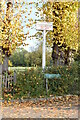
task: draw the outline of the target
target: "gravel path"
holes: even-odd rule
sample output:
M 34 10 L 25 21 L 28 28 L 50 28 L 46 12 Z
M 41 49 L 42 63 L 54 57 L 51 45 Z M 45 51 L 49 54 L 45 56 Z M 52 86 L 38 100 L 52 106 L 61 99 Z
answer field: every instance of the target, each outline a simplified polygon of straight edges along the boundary
M 69 109 L 71 108 L 63 108 L 49 107 L 27 107 L 21 108 L 23 107 L 16 107 L 18 108 L 14 107 L 3 107 L 2 114 L 3 118 L 78 118 L 78 108 L 77 107 L 73 108 Z
M 2 108 L 2 117 L 5 118 L 78 118 L 80 113 L 79 114 L 80 107 L 79 109 L 79 104 L 78 97 L 75 97 L 74 96 L 70 97 L 66 98 L 67 99 L 61 98 L 51 99 L 46 101 L 46 100 L 39 101 L 33 102 L 35 101 L 30 101 L 26 102 L 18 103 L 11 104 L 10 106 L 5 106 L 3 103 Z

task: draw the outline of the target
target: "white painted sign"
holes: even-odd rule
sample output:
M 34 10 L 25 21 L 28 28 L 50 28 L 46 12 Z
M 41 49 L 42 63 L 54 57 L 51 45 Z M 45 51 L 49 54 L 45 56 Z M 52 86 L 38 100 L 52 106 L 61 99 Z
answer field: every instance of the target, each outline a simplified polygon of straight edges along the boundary
M 36 29 L 39 30 L 53 30 L 53 22 L 37 22 L 36 25 Z
M 43 71 L 45 69 L 46 63 L 46 30 L 53 30 L 53 22 L 44 22 L 46 21 L 42 22 L 37 21 L 36 25 L 36 29 L 39 30 L 43 30 L 43 45 L 42 58 L 42 65 Z

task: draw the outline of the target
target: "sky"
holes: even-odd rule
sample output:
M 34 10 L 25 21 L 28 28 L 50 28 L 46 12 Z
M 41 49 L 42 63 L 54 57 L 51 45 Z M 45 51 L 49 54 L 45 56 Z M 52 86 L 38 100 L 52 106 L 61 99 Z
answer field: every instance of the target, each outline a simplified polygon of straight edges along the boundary
M 23 32 L 24 30 L 24 34 L 28 33 L 26 32 L 29 31 L 29 34 L 27 37 L 25 41 L 25 43 L 30 44 L 27 46 L 20 46 L 22 47 L 28 51 L 31 52 L 33 49 L 34 51 L 36 47 L 37 48 L 40 43 L 40 41 L 39 41 L 35 38 L 30 38 L 32 39 L 28 38 L 29 35 L 31 36 L 34 35 L 37 31 L 35 26 L 34 24 L 33 28 L 26 28 L 26 23 L 28 23 L 28 19 L 31 18 L 32 18 L 37 21 L 41 18 L 39 16 L 38 18 L 35 14 L 36 10 L 36 8 L 34 4 L 31 4 L 27 6 L 25 6 L 25 3 L 22 7 L 23 10 L 25 10 L 25 7 L 28 7 L 28 11 L 25 13 L 27 17 L 26 19 L 25 17 L 22 13 L 23 20 L 24 19 L 23 23 L 22 23 L 24 27 Z M 43 2 L 43 1 L 46 2 L 46 0 L 12 0 L 14 5 L 16 1 L 18 3 L 26 2 L 31 3 L 29 2 L 34 2 L 38 3 L 39 6 L 41 6 Z M 28 15 L 30 8 L 31 7 L 32 7 L 32 11 L 30 15 Z M 42 3 L 39 3 L 39 1 L 42 1 Z M 5 0 L 3 0 L 3 1 L 4 1 Z M 5 10 L 6 10 L 6 9 L 5 8 Z M 17 14 L 17 11 L 16 12 Z M 27 22 L 24 22 L 25 21 Z
M 30 37 L 29 39 L 27 35 L 27 37 L 25 43 L 30 44 L 27 46 L 20 46 L 22 47 L 26 50 L 30 52 L 34 51 L 37 47 L 38 49 L 39 44 L 43 41 L 36 40 L 38 39 L 32 37 L 30 41 Z M 24 14 L 23 17 L 26 21 L 27 24 L 28 22 L 29 17 L 30 18 L 34 18 L 32 19 L 37 21 L 41 19 L 40 16 L 38 18 L 35 14 L 35 12 L 37 12 L 36 8 L 34 4 L 32 4 L 28 6 L 28 12 L 30 9 L 30 7 L 32 7 L 32 11 L 30 15 L 28 17 L 28 13 L 27 11 L 26 15 L 28 19 L 25 19 Z M 30 28 L 26 28 L 25 23 L 24 21 L 23 24 L 25 26 L 24 29 L 24 34 L 28 32 L 26 31 L 29 31 L 29 34 L 30 36 L 35 35 L 36 31 L 37 32 L 35 24 L 32 29 Z M 38 3 L 38 6 L 41 7 L 43 2 L 45 3 L 47 0 L 21 0 L 21 2 L 24 1 L 29 2 L 27 3 L 34 2 Z M 25 6 L 23 6 L 23 9 L 25 9 Z M 16 1 L 19 2 L 19 0 Z M 41 2 L 41 3 L 40 4 L 40 2 Z M 49 47 L 49 49 L 50 49 L 50 48 Z
M 29 12 L 31 6 L 32 8 L 32 13 L 31 13 L 29 17 L 28 15 L 28 11 L 26 14 L 27 18 L 26 19 L 23 14 L 22 16 L 25 20 L 27 22 L 23 22 L 24 27 L 25 26 L 23 30 L 24 30 L 24 34 L 27 33 L 28 30 L 29 32 L 30 37 L 31 36 L 35 34 L 37 32 L 36 29 L 35 25 L 33 26 L 34 28 L 33 29 L 29 28 L 26 28 L 25 23 L 28 23 L 28 19 L 31 18 L 33 18 L 35 20 L 41 19 L 35 15 L 36 9 L 35 5 L 34 4 L 30 4 L 32 5 L 28 6 L 28 10 Z M 40 42 L 41 41 L 39 41 L 35 38 L 31 38 L 31 41 L 29 37 L 28 39 L 28 35 L 25 42 L 26 43 L 30 45 L 23 47 L 24 46 L 20 46 L 22 47 L 28 51 L 31 52 L 33 49 L 34 51 L 36 47 L 37 48 Z M 21 0 L 22 3 L 22 1 L 33 2 L 38 2 L 38 4 L 40 0 Z M 21 2 L 19 0 L 15 0 L 15 2 L 18 1 L 16 2 Z M 26 7 L 24 4 L 23 8 L 25 11 L 25 7 Z M 41 4 L 38 5 L 41 6 Z

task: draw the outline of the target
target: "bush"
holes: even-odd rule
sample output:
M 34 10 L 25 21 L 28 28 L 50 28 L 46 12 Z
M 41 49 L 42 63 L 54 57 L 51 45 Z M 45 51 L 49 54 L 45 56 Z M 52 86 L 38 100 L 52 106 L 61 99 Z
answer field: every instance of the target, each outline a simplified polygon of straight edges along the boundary
M 60 79 L 56 79 L 56 78 L 52 80 L 49 80 L 49 85 L 50 91 L 49 89 L 50 93 L 51 93 L 55 95 L 59 95 L 70 94 L 79 94 L 79 90 L 78 86 L 79 82 L 78 67 L 78 63 L 76 62 L 75 62 L 70 66 L 61 66 L 55 67 L 57 66 L 50 68 L 46 69 L 46 74 L 47 72 L 50 73 L 58 74 L 58 72 L 61 76 L 61 78 Z
M 25 71 L 17 71 L 17 82 L 15 86 L 14 87 L 14 93 L 13 97 L 16 99 L 18 98 L 23 99 L 28 98 L 45 97 L 46 95 L 46 91 L 44 75 L 41 68 L 35 68 L 37 69 L 32 68 L 30 69 L 25 69 Z M 78 63 L 76 62 L 75 62 L 70 66 L 62 66 L 47 68 L 45 69 L 45 73 L 50 73 L 55 74 L 59 73 L 61 76 L 61 78 L 55 79 L 57 78 L 48 80 L 48 84 L 49 88 L 47 96 L 48 98 L 51 95 L 57 95 L 61 96 L 59 95 L 74 94 L 72 95 L 76 94 L 79 95 L 79 93 L 80 95 L 78 86 L 79 82 L 78 67 Z
M 42 71 L 42 69 L 38 68 L 40 69 L 35 69 L 35 71 L 32 67 L 32 69 L 28 70 L 30 69 L 27 70 L 26 68 L 25 72 L 17 72 L 17 83 L 15 87 L 16 88 L 15 91 L 15 98 L 16 98 L 20 97 L 18 98 L 24 97 L 22 98 L 36 97 L 40 97 L 40 96 L 44 97 L 46 94 L 46 92 L 44 86 L 44 77 Z

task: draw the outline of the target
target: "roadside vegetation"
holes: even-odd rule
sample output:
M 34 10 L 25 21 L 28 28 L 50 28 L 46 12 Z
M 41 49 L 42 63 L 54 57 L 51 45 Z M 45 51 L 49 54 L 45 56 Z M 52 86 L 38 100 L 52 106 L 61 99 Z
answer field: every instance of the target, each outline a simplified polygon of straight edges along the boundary
M 34 68 L 28 69 L 23 70 L 25 71 L 21 71 L 17 70 L 16 72 L 17 76 L 17 80 L 15 86 L 14 84 L 14 88 L 13 91 L 9 90 L 6 93 L 6 88 L 4 91 L 4 98 L 8 100 L 9 99 L 19 99 L 36 98 L 41 98 L 53 96 L 70 95 L 68 94 L 74 95 L 78 95 L 80 94 L 79 89 L 79 85 L 78 87 L 79 82 L 78 67 L 78 63 L 76 62 L 75 61 L 72 65 L 68 66 L 62 66 L 64 67 L 60 66 L 56 67 L 56 65 L 54 68 L 54 64 L 52 67 L 47 67 L 44 74 L 42 71 L 42 69 L 43 68 L 39 67 L 35 69 Z M 62 77 L 58 79 L 54 78 L 56 79 L 49 79 L 48 82 L 48 89 L 49 87 L 48 93 L 46 93 L 46 89 L 44 75 L 46 73 L 50 73 L 55 74 L 59 73 L 61 76 Z

